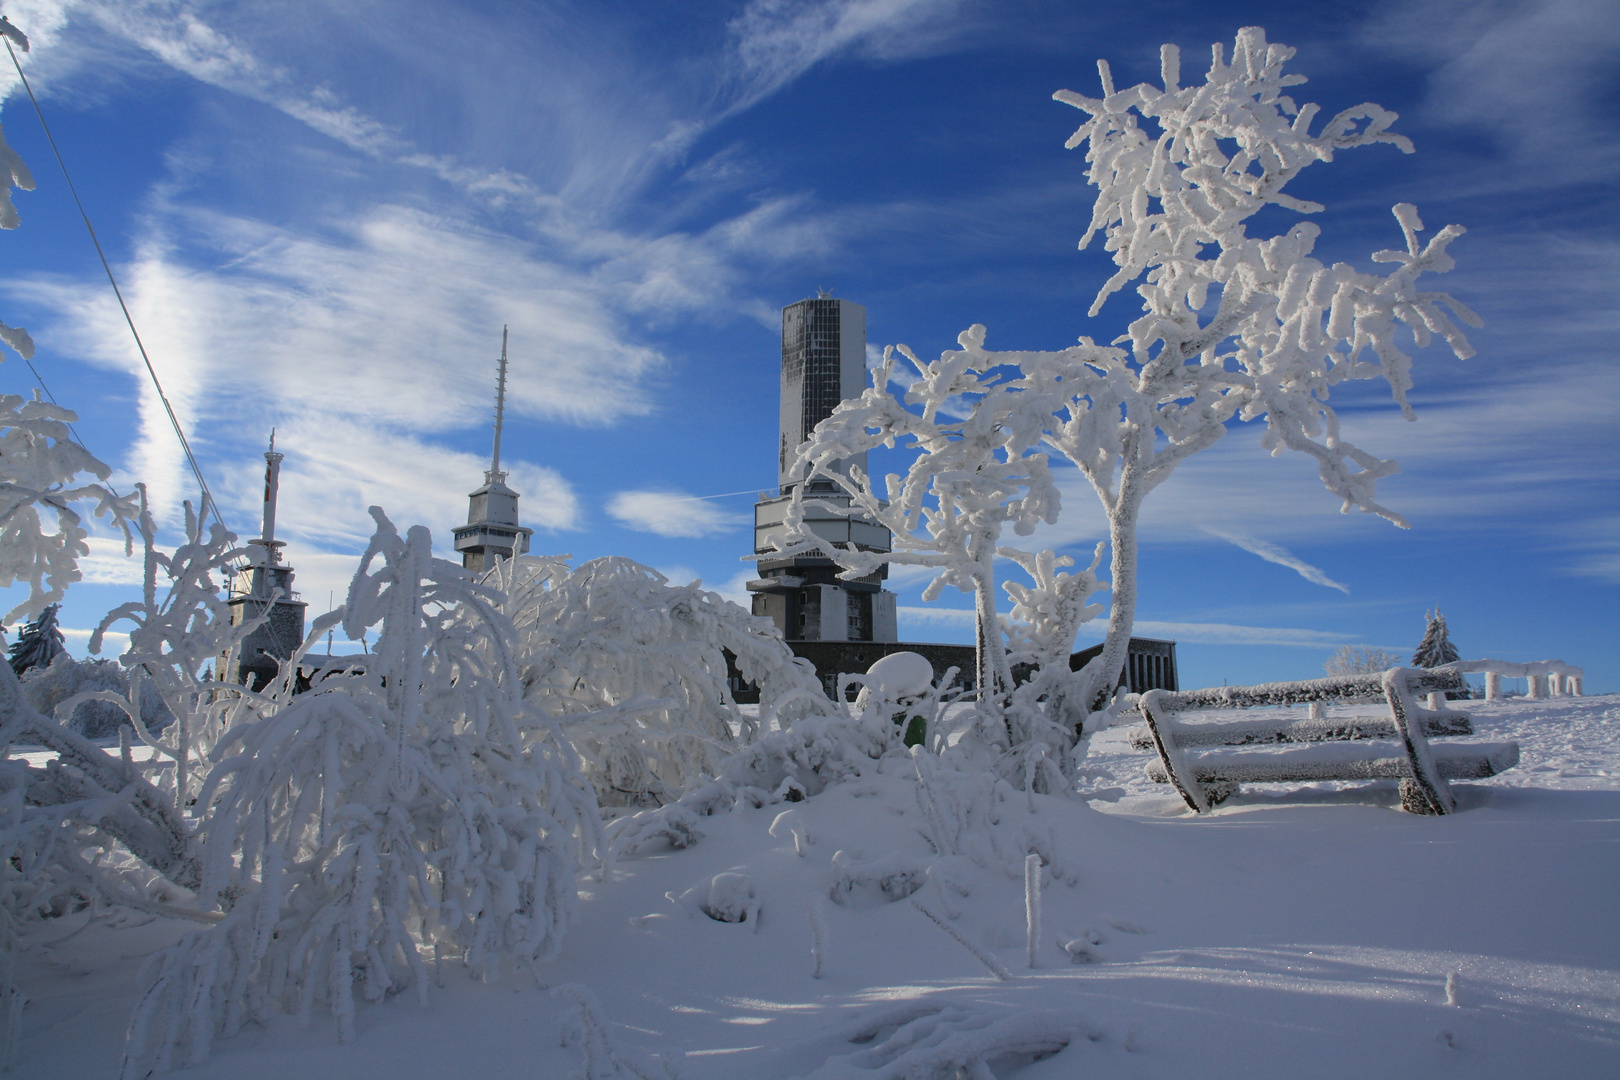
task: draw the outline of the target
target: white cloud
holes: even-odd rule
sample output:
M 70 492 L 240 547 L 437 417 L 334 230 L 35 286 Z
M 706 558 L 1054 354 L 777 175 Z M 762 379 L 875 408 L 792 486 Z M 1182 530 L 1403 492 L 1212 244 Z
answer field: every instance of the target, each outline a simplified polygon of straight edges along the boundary
M 97 656 L 104 659 L 115 658 L 127 650 L 129 643 L 129 634 L 122 632 L 108 631 L 103 634 L 102 646 Z M 93 629 L 61 627 L 64 638 L 83 654 L 88 655 L 89 642 L 94 633 Z
M 1353 639 L 1342 633 L 1300 628 L 1259 627 L 1214 623 L 1163 622 L 1143 620 L 1134 622 L 1133 631 L 1138 636 L 1204 644 L 1321 647 L 1349 643 Z M 1095 639 L 1100 640 L 1103 624 L 1097 623 Z M 1088 625 L 1081 628 L 1081 636 L 1088 636 Z
M 748 523 L 746 516 L 717 506 L 703 497 L 692 497 L 678 492 L 656 491 L 626 491 L 615 494 L 606 507 L 608 514 L 626 528 L 667 537 L 700 537 L 738 530 Z
M 1344 633 L 1301 628 L 1257 627 L 1217 623 L 1166 622 L 1139 620 L 1134 623 L 1133 632 L 1138 636 L 1192 643 L 1255 646 L 1296 646 L 1317 648 L 1349 643 L 1352 639 Z M 900 606 L 898 612 L 909 623 L 930 624 L 970 633 L 974 625 L 975 612 L 971 609 L 917 606 Z M 1077 648 L 1102 639 L 1106 626 L 1104 619 L 1081 625 Z
M 565 272 L 534 258 L 524 245 L 417 212 L 384 207 L 330 242 L 220 215 L 175 212 L 173 235 L 218 253 L 226 268 L 201 274 L 179 261 L 172 242 L 151 241 L 127 278 L 126 294 L 169 396 L 239 533 L 257 521 L 261 441 L 273 425 L 287 454 L 288 523 L 295 523 L 299 505 L 327 523 L 335 516 L 369 536 L 364 510 L 371 500 L 415 520 L 444 521 L 486 467 L 478 458 L 433 445 L 432 438 L 488 424 L 500 325 L 511 324 L 508 432 L 524 420 L 601 425 L 650 409 L 644 380 L 663 363 L 658 353 L 624 339 L 615 316 Z M 115 306 L 91 286 L 34 280 L 11 288 L 58 316 L 52 334 L 96 363 L 127 372 L 140 392 L 140 434 L 122 473 L 147 481 L 159 512 L 170 518 L 183 494 L 193 490 L 171 431 Z M 573 526 L 578 508 L 567 484 L 555 471 L 509 460 L 528 524 L 554 529 Z M 349 509 L 334 516 L 334 500 Z
M 142 549 L 137 542 L 132 555 L 126 556 L 123 539 L 89 536 L 86 541 L 91 554 L 80 559 L 78 564 L 84 583 L 108 585 L 142 585 L 144 565 Z
M 1611 4 L 1598 0 L 1530 0 L 1520 3 L 1488 4 L 1451 0 L 1421 4 L 1388 4 L 1362 31 L 1367 40 L 1399 54 L 1413 55 L 1434 66 L 1428 78 L 1425 118 L 1438 124 L 1470 127 L 1498 145 L 1503 159 L 1465 179 L 1472 188 L 1546 186 L 1610 177 L 1620 156 L 1620 143 L 1606 105 L 1612 93 L 1610 78 L 1620 58 L 1620 26 Z
M 1280 546 L 1233 530 L 1223 529 L 1205 525 L 1203 530 L 1269 562 L 1291 569 L 1310 582 L 1332 588 L 1348 594 L 1349 588 L 1327 576 L 1322 570 L 1301 560 Z
M 758 571 L 751 566 L 738 572 L 722 584 L 714 586 L 714 590 L 725 599 L 737 604 L 746 610 L 752 611 L 752 595 L 746 588 L 748 582 L 758 578 Z
M 959 17 L 962 0 L 753 0 L 730 25 L 736 96 L 731 112 L 743 110 L 796 79 L 818 63 L 838 53 L 851 52 L 883 59 L 930 54 L 969 28 Z
M 964 609 L 916 606 L 899 606 L 896 611 L 908 620 L 948 625 L 954 627 L 973 627 L 976 615 L 974 609 Z

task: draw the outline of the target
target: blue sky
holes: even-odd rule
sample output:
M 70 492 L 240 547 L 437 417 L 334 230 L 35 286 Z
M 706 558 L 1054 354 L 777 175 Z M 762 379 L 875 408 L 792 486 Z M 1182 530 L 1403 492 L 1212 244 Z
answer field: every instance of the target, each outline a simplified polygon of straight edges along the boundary
M 256 536 L 263 443 L 272 425 L 286 454 L 279 527 L 313 613 L 342 592 L 375 504 L 447 542 L 487 461 L 493 369 L 502 323 L 512 326 L 512 402 L 504 454 L 539 551 L 626 555 L 741 599 L 752 498 L 774 482 L 779 308 L 824 287 L 867 306 L 869 341 L 936 353 L 976 321 L 997 348 L 1061 348 L 1081 334 L 1113 339 L 1135 315 L 1128 290 L 1089 320 L 1085 309 L 1112 269 L 1099 245 L 1076 251 L 1092 206 L 1080 153 L 1062 149 L 1082 114 L 1050 99 L 1062 87 L 1095 95 L 1100 56 L 1122 86 L 1157 77 L 1159 44 L 1179 43 L 1189 79 L 1215 42 L 1250 24 L 1300 51 L 1290 67 L 1311 79 L 1296 96 L 1331 112 L 1370 99 L 1398 112 L 1417 154 L 1372 146 L 1311 169 L 1289 190 L 1325 204 L 1318 254 L 1371 269 L 1370 253 L 1400 243 L 1391 205 L 1416 202 L 1427 226 L 1466 225 L 1444 287 L 1486 318 L 1467 362 L 1434 347 L 1416 353 L 1413 424 L 1369 383 L 1336 399 L 1350 439 L 1404 467 L 1378 490 L 1413 529 L 1339 511 L 1304 458 L 1265 456 L 1257 428 L 1240 426 L 1150 496 L 1144 516 L 1138 632 L 1177 639 L 1184 686 L 1315 676 L 1335 645 L 1361 642 L 1407 652 L 1422 635 L 1424 609 L 1440 606 L 1465 657 L 1560 658 L 1588 668 L 1588 690 L 1620 690 L 1620 374 L 1620 22 L 1604 2 L 1092 4 L 1054 0 L 760 0 L 726 3 L 205 3 L 6 0 L 1 7 L 35 42 L 24 61 L 151 352 L 233 529 Z M 40 372 L 121 484 L 144 479 L 171 528 L 194 491 L 32 111 L 11 73 L 0 123 L 39 181 L 16 198 L 23 226 L 0 237 L 0 318 L 33 332 Z M 78 648 L 101 613 L 129 594 L 138 572 L 102 537 L 63 615 Z M 966 595 L 923 609 L 918 579 L 898 577 L 905 638 L 971 641 Z M 1086 559 L 1102 528 L 1094 499 L 1069 470 L 1062 521 L 1043 538 Z M 0 366 L 0 391 L 26 394 L 33 378 L 14 356 Z

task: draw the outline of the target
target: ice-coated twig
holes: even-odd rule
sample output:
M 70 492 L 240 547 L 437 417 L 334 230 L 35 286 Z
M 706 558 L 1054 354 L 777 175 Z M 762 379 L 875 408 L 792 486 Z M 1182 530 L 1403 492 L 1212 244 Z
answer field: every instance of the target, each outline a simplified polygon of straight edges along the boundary
M 988 970 L 999 979 L 1004 981 L 1012 978 L 1011 973 L 992 956 L 974 944 L 953 925 L 913 898 L 909 903 L 971 954 Z
M 1038 942 L 1041 932 L 1042 913 L 1041 908 L 1041 856 L 1036 853 L 1030 853 L 1025 860 L 1025 894 L 1027 959 L 1028 967 L 1032 969 L 1037 967 Z

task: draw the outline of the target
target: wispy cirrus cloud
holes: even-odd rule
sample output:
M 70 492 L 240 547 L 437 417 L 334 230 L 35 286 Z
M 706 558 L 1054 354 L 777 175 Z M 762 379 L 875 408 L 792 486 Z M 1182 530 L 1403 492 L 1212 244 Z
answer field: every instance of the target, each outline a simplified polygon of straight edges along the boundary
M 1330 578 L 1322 570 L 1303 561 L 1279 545 L 1229 529 L 1223 529 L 1207 525 L 1202 528 L 1206 533 L 1228 542 L 1267 561 L 1293 570 L 1308 581 L 1347 593 L 1351 592 L 1348 587 Z
M 1252 646 L 1290 646 L 1319 648 L 1351 643 L 1352 636 L 1342 632 L 1290 627 L 1260 627 L 1221 623 L 1173 622 L 1137 620 L 1132 630 L 1137 636 L 1166 639 L 1189 643 Z M 900 606 L 897 611 L 907 624 L 948 629 L 958 636 L 971 635 L 976 616 L 972 609 L 925 606 Z M 1102 640 L 1107 623 L 1097 620 L 1080 626 L 1077 645 Z
M 663 362 L 656 352 L 627 340 L 614 314 L 575 281 L 512 240 L 419 212 L 384 207 L 322 239 L 216 214 L 176 209 L 154 223 L 152 237 L 127 273 L 125 293 L 181 421 L 204 441 L 226 500 L 236 457 L 219 460 L 218 453 L 247 454 L 246 472 L 255 474 L 259 440 L 277 425 L 287 451 L 304 459 L 288 468 L 289 484 L 302 474 L 330 472 L 337 496 L 378 488 L 396 498 L 374 500 L 430 521 L 440 472 L 460 472 L 453 490 L 478 477 L 477 459 L 434 445 L 430 439 L 480 425 L 491 407 L 498 326 L 511 324 L 513 364 L 507 403 L 513 416 L 572 424 L 604 424 L 649 410 L 644 379 Z M 106 368 L 128 372 L 140 394 L 141 429 L 124 471 L 148 482 L 157 506 L 170 513 L 190 486 L 171 430 L 106 289 L 51 278 L 11 284 L 11 292 L 55 313 L 52 337 Z M 558 474 L 532 467 L 535 485 L 526 491 L 525 518 L 544 527 L 567 528 L 578 509 Z M 197 273 L 183 257 L 186 252 L 212 255 L 213 273 Z M 251 483 L 242 490 L 240 511 L 257 516 Z
M 1469 188 L 1544 187 L 1610 177 L 1620 158 L 1620 144 L 1607 103 L 1613 94 L 1612 72 L 1620 61 L 1620 22 L 1603 0 L 1533 0 L 1511 3 L 1475 3 L 1464 0 L 1443 0 L 1425 4 L 1385 3 L 1360 33 L 1370 43 L 1432 64 L 1422 118 L 1438 124 L 1470 126 L 1493 144 L 1501 157 L 1491 168 L 1475 170 L 1465 179 Z M 1560 166 L 1550 173 L 1545 164 L 1555 159 Z
M 752 0 L 729 25 L 736 97 L 727 112 L 743 110 L 801 76 L 820 61 L 846 51 L 885 59 L 928 54 L 971 28 L 961 17 L 965 0 Z
M 624 491 L 616 494 L 608 503 L 606 509 L 609 516 L 626 528 L 666 537 L 700 537 L 738 531 L 747 525 L 749 519 L 744 515 L 718 506 L 707 498 L 666 491 Z

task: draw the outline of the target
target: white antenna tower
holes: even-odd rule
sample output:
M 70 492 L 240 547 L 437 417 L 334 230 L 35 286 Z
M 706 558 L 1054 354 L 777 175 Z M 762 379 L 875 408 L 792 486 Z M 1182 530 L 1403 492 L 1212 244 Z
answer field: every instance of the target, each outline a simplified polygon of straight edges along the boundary
M 502 349 L 498 362 L 497 394 L 494 417 L 494 437 L 491 469 L 486 473 L 486 483 L 504 482 L 506 474 L 500 470 L 501 441 L 504 419 L 504 402 L 506 387 L 508 363 L 507 351 L 508 327 L 503 325 L 503 334 Z

